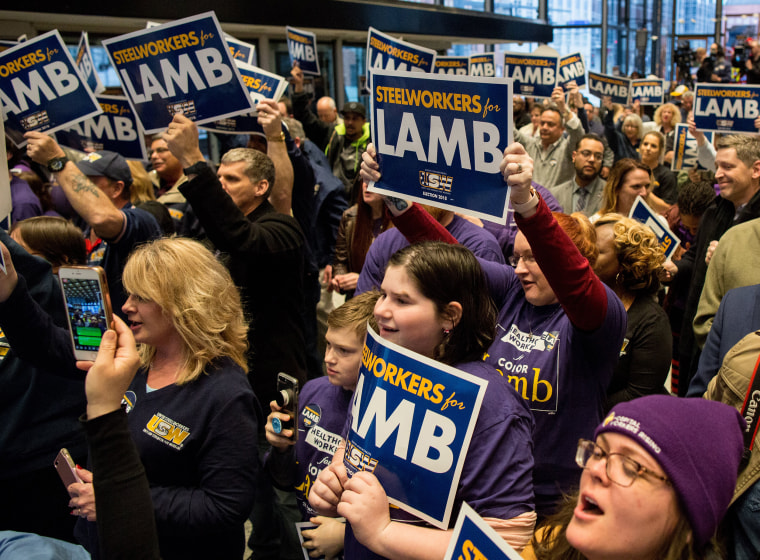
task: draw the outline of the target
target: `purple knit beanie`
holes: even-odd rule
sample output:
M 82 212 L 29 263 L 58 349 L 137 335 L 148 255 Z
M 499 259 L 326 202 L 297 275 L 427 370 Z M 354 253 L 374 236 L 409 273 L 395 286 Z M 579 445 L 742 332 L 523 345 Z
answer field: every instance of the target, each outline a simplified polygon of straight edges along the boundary
M 604 432 L 613 432 L 629 437 L 643 447 L 660 465 L 671 482 L 690 523 L 696 545 L 701 547 L 712 538 L 732 499 L 743 449 L 744 420 L 736 409 L 725 404 L 698 398 L 683 398 L 661 395 L 651 395 L 616 405 L 595 432 L 594 439 Z

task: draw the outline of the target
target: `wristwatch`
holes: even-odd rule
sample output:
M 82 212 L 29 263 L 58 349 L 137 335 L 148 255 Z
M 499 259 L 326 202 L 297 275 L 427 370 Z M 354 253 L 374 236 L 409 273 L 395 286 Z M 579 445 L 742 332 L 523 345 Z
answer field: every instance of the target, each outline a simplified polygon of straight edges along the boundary
M 208 163 L 205 161 L 200 161 L 188 167 L 183 169 L 183 171 L 186 176 L 195 175 L 199 174 L 200 172 L 208 167 Z
M 65 156 L 61 157 L 57 157 L 52 159 L 47 162 L 47 168 L 50 172 L 54 173 L 62 171 L 66 164 L 70 160 Z

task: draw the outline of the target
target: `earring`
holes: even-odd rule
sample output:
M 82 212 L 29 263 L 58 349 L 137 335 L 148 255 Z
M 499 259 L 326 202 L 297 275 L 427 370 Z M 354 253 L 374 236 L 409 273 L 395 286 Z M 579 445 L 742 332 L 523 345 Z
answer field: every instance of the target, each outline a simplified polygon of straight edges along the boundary
M 443 331 L 444 336 L 448 336 L 451 332 L 451 329 L 448 329 L 444 328 Z

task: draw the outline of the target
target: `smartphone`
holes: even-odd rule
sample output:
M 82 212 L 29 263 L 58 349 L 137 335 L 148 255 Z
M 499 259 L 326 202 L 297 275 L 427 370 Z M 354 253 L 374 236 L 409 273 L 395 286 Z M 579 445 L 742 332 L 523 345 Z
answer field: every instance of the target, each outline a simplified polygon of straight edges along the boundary
M 273 422 L 273 426 L 275 433 L 279 433 L 285 429 L 291 429 L 293 433 L 292 440 L 296 442 L 297 436 L 297 430 L 295 426 L 295 419 L 297 418 L 298 406 L 299 382 L 293 377 L 284 373 L 280 372 L 277 378 L 277 392 L 275 399 L 282 412 L 290 416 L 290 420 L 286 422 L 277 420 L 277 422 Z
M 81 483 L 82 481 L 77 473 L 75 464 L 68 451 L 66 448 L 62 448 L 54 460 L 54 466 L 66 488 L 73 483 Z
M 95 360 L 103 334 L 113 322 L 110 298 L 105 273 L 101 267 L 62 266 L 59 270 L 59 277 L 65 303 L 75 357 L 79 360 Z

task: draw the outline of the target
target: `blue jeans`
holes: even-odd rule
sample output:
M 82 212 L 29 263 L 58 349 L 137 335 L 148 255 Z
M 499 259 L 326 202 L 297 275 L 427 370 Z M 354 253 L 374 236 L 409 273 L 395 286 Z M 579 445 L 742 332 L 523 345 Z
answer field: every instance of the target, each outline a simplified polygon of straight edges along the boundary
M 731 530 L 735 560 L 757 560 L 760 549 L 760 480 L 746 491 L 742 495 L 730 508 Z
M 40 536 L 35 534 L 10 531 L 0 531 L 0 559 L 6 559 L 23 558 L 27 560 L 90 560 L 90 556 L 83 547 L 56 539 Z

